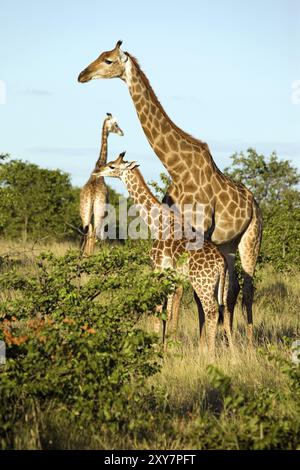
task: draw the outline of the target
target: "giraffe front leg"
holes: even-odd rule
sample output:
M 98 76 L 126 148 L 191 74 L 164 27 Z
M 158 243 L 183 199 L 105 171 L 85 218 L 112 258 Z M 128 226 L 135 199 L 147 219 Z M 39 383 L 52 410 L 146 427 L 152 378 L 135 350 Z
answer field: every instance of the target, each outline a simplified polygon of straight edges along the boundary
M 150 258 L 151 256 L 153 266 L 155 271 L 162 271 L 165 269 L 173 267 L 172 259 L 168 256 L 165 255 L 166 246 L 166 242 L 161 240 L 155 240 L 152 246 L 150 253 Z M 167 323 L 172 317 L 172 312 L 173 298 L 174 294 L 170 294 L 167 299 L 167 318 L 162 320 L 163 332 L 163 342 L 164 348 L 166 351 L 167 327 L 168 329 Z M 156 316 L 154 322 L 154 326 L 157 332 L 159 332 L 160 323 L 161 319 Z M 164 305 L 160 305 L 156 307 L 156 312 L 162 314 L 163 309 Z
M 170 328 L 174 337 L 176 341 L 177 338 L 178 324 L 179 316 L 181 301 L 183 294 L 183 286 L 178 286 L 174 294 L 173 300 L 172 313 Z
M 223 314 L 224 322 L 223 324 L 227 342 L 231 352 L 235 351 L 234 350 L 234 346 L 232 337 L 232 333 L 231 322 L 230 313 L 226 305 L 224 307 Z
M 159 335 L 161 323 L 161 317 L 163 309 L 163 305 L 157 305 L 155 311 L 156 311 L 156 315 L 154 317 L 154 332 L 158 335 Z
M 215 345 L 217 329 L 218 319 L 218 310 L 215 303 L 213 298 L 209 300 L 204 299 L 202 303 L 204 311 L 205 319 L 205 325 L 207 340 L 208 351 L 209 357 L 213 360 L 215 357 Z
M 166 318 L 163 319 L 163 339 L 164 351 L 168 350 L 167 349 L 167 341 L 169 332 L 170 330 L 172 334 L 171 324 L 173 315 L 173 307 L 175 294 L 173 293 L 168 295 L 167 301 L 166 314 Z

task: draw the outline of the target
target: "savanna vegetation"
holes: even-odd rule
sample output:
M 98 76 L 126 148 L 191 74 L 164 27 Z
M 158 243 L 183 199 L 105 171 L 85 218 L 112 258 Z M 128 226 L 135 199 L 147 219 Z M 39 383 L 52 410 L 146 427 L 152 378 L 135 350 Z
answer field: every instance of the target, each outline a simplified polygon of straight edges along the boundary
M 297 449 L 300 445 L 300 369 L 292 345 L 300 336 L 299 314 L 300 302 L 299 245 L 300 214 L 298 182 L 300 173 L 287 161 L 281 160 L 274 154 L 267 158 L 250 148 L 246 154 L 235 154 L 226 172 L 252 189 L 264 212 L 264 238 L 256 279 L 256 296 L 254 305 L 255 347 L 249 350 L 245 336 L 245 321 L 238 303 L 234 324 L 236 349 L 230 354 L 220 328 L 218 335 L 216 360 L 212 364 L 206 354 L 199 354 L 197 315 L 190 288 L 186 285 L 177 340 L 169 343 L 168 352 L 162 355 L 160 340 L 153 332 L 154 309 L 180 281 L 172 272 L 153 275 L 148 255 L 149 241 L 127 240 L 124 244 L 100 243 L 95 255 L 85 259 L 79 256 L 80 223 L 78 217 L 78 189 L 72 187 L 68 175 L 60 171 L 45 170 L 25 162 L 3 158 L 0 167 L 0 338 L 6 345 L 6 363 L 0 366 L 0 449 L 111 449 Z M 168 179 L 163 175 L 162 183 L 154 185 L 159 195 Z

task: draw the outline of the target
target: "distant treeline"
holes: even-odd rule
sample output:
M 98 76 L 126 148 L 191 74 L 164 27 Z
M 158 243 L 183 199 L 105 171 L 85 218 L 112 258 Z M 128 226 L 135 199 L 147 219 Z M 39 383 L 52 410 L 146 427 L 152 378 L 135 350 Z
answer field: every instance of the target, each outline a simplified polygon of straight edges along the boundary
M 48 170 L 31 163 L 20 160 L 12 159 L 6 154 L 0 154 L 0 237 L 23 240 L 40 240 L 45 238 L 79 240 L 80 236 L 81 224 L 79 213 L 79 188 L 72 186 L 70 176 L 60 170 Z M 279 159 L 274 151 L 268 158 L 251 148 L 245 153 L 237 153 L 232 156 L 232 164 L 223 171 L 235 180 L 242 182 L 252 191 L 263 212 L 264 226 L 262 248 L 260 258 L 261 264 L 270 263 L 277 269 L 282 270 L 299 267 L 300 261 L 300 193 L 299 189 L 300 173 L 288 160 Z M 170 181 L 167 175 L 162 174 L 161 182 L 151 184 L 158 196 L 164 194 Z M 118 212 L 119 194 L 109 188 L 109 199 Z
M 31 163 L 17 159 L 12 159 L 6 154 L 0 154 L 0 236 L 5 238 L 21 240 L 39 240 L 47 238 L 61 240 L 65 239 L 76 240 L 80 238 L 81 222 L 79 214 L 79 200 L 80 188 L 72 186 L 69 174 L 58 169 L 54 170 L 45 169 Z M 114 203 L 118 198 L 117 193 L 110 189 L 110 198 Z

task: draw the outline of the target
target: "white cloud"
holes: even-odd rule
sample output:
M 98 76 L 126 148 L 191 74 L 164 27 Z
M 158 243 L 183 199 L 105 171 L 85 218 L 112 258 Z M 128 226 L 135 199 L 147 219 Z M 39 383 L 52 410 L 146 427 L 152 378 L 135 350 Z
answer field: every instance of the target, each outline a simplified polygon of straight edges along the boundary
M 53 94 L 50 90 L 40 89 L 33 88 L 31 89 L 26 89 L 22 91 L 23 96 L 24 95 L 33 96 L 52 96 Z

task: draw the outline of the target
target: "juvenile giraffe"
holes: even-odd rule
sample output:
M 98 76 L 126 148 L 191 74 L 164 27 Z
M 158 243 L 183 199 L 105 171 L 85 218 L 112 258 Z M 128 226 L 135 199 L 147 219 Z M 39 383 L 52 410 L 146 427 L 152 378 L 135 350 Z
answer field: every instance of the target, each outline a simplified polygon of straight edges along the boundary
M 240 255 L 244 280 L 242 305 L 247 317 L 247 334 L 251 343 L 253 326 L 252 307 L 254 290 L 253 277 L 261 242 L 262 224 L 261 213 L 252 193 L 243 185 L 232 180 L 220 171 L 212 158 L 208 145 L 183 131 L 171 120 L 158 100 L 146 76 L 140 67 L 137 60 L 130 54 L 121 50 L 122 41 L 118 41 L 114 49 L 103 53 L 79 74 L 78 80 L 83 83 L 94 79 L 119 77 L 126 82 L 144 132 L 151 146 L 171 176 L 172 182 L 167 192 L 166 202 L 176 204 L 183 214 L 187 204 L 192 206 L 191 212 L 195 229 L 203 231 L 206 238 L 217 244 L 227 260 L 229 276 L 229 289 L 227 303 L 230 313 L 230 321 L 232 326 L 234 309 L 240 288 L 235 268 L 235 256 L 238 248 Z M 205 215 L 200 224 L 197 220 L 197 211 L 200 205 Z M 201 314 L 201 304 L 195 295 L 200 316 Z
M 124 162 L 125 151 L 117 159 L 102 166 L 93 174 L 98 177 L 104 176 L 120 178 L 125 184 L 130 195 L 139 209 L 140 216 L 156 236 L 151 252 L 151 257 L 155 268 L 160 270 L 168 268 L 176 269 L 182 273 L 183 266 L 178 266 L 178 261 L 182 260 L 184 254 L 188 255 L 187 263 L 188 263 L 187 271 L 189 279 L 203 306 L 204 316 L 200 321 L 200 344 L 203 345 L 203 329 L 205 325 L 209 353 L 214 356 L 216 331 L 218 319 L 218 311 L 214 295 L 218 284 L 218 301 L 220 306 L 224 311 L 224 325 L 229 345 L 232 349 L 231 331 L 228 314 L 223 302 L 226 271 L 226 260 L 213 243 L 206 241 L 197 248 L 189 246 L 189 240 L 182 233 L 182 222 L 180 217 L 158 201 L 151 192 L 138 168 L 136 162 Z M 174 305 L 178 291 L 173 295 L 169 295 L 167 309 L 167 322 L 164 322 L 163 337 L 164 344 L 166 337 L 166 327 L 172 318 L 175 323 L 178 310 Z
M 87 255 L 91 255 L 93 253 L 97 236 L 102 239 L 103 235 L 103 225 L 102 223 L 105 212 L 105 205 L 108 199 L 108 190 L 103 177 L 99 178 L 95 177 L 92 172 L 89 179 L 82 188 L 80 194 L 80 212 L 84 234 L 82 246 L 82 252 Z M 107 116 L 104 120 L 102 129 L 100 154 L 96 163 L 94 171 L 98 169 L 100 165 L 106 164 L 107 160 L 107 155 L 108 139 L 109 133 L 115 133 L 123 137 L 123 132 L 118 125 L 115 118 L 108 112 Z

